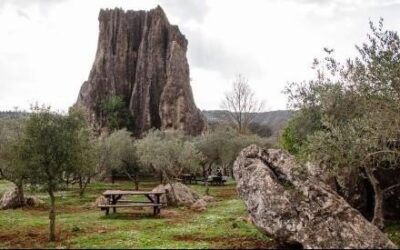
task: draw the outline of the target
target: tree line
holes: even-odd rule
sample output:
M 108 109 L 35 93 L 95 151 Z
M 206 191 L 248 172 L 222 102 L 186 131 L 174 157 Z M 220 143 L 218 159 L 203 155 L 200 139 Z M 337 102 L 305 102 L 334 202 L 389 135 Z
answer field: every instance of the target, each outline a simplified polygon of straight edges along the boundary
M 15 183 L 20 207 L 25 205 L 24 186 L 28 184 L 33 187 L 39 187 L 47 192 L 50 198 L 49 211 L 49 237 L 51 241 L 55 240 L 56 202 L 56 192 L 65 188 L 72 184 L 77 184 L 79 188 L 79 196 L 83 196 L 88 185 L 94 177 L 102 173 L 110 174 L 117 173 L 123 174 L 134 183 L 134 187 L 137 191 L 142 176 L 151 174 L 155 177 L 160 177 L 160 183 L 173 183 L 182 173 L 196 174 L 202 176 L 206 179 L 214 167 L 219 166 L 225 174 L 231 174 L 233 162 L 241 149 L 253 143 L 264 146 L 268 144 L 265 139 L 250 133 L 243 133 L 245 126 L 227 125 L 215 126 L 199 137 L 191 137 L 180 131 L 169 130 L 163 131 L 152 129 L 148 131 L 139 138 L 135 137 L 128 129 L 129 119 L 121 99 L 116 96 L 112 96 L 102 104 L 104 120 L 108 127 L 108 133 L 99 136 L 91 126 L 85 109 L 81 107 L 72 107 L 67 114 L 52 111 L 50 107 L 34 105 L 29 115 L 17 118 L 6 118 L 0 119 L 0 177 Z

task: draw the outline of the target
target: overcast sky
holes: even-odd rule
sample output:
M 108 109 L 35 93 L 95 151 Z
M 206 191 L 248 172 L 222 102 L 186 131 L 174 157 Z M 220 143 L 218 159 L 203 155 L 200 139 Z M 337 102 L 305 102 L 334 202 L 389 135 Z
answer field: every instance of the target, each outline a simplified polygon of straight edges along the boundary
M 385 20 L 385 28 L 400 30 L 400 0 L 159 0 L 0 0 L 0 110 L 7 110 L 17 106 L 21 109 L 29 109 L 30 104 L 36 102 L 50 104 L 54 109 L 65 110 L 75 102 L 81 85 L 87 79 L 95 56 L 98 32 L 98 13 L 100 8 L 151 9 L 160 4 L 164 9 L 171 23 L 178 25 L 189 41 L 188 56 L 190 66 L 193 92 L 197 106 L 201 109 L 219 109 L 224 93 L 230 89 L 236 74 L 241 73 L 247 77 L 258 98 L 265 100 L 269 110 L 285 109 L 287 100 L 282 91 L 287 82 L 304 80 L 312 77 L 311 65 L 313 58 L 323 56 L 322 47 L 335 48 L 336 54 L 340 59 L 355 55 L 354 45 L 359 44 L 366 39 L 369 19 L 376 21 L 382 16 Z

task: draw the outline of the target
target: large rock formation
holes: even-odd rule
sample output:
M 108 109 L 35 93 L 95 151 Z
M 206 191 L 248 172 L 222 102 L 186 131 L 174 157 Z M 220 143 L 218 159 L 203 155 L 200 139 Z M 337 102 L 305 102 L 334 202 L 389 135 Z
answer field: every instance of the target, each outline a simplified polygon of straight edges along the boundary
M 396 247 L 380 230 L 366 220 L 357 210 L 352 207 L 326 184 L 318 178 L 308 174 L 306 169 L 298 164 L 293 157 L 280 150 L 265 150 L 253 145 L 243 149 L 234 164 L 234 174 L 237 181 L 237 188 L 249 211 L 256 226 L 265 233 L 286 246 L 291 246 L 309 248 L 392 248 Z
M 121 9 L 101 10 L 99 15 L 100 31 L 96 56 L 89 78 L 82 86 L 76 103 L 83 106 L 90 112 L 92 122 L 101 126 L 102 122 L 101 103 L 108 97 L 112 95 L 120 96 L 124 100 L 129 111 L 133 118 L 134 133 L 138 135 L 153 127 L 160 129 L 180 129 L 189 134 L 196 135 L 201 133 L 204 129 L 206 124 L 202 115 L 195 105 L 190 84 L 189 68 L 186 56 L 188 42 L 177 26 L 171 25 L 162 9 L 158 7 L 149 11 L 125 11 Z

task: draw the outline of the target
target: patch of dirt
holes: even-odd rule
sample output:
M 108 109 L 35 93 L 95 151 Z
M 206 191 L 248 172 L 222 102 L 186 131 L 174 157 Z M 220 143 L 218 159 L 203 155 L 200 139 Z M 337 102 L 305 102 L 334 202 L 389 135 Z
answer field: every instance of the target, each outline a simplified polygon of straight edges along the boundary
M 165 218 L 167 219 L 169 224 L 176 224 L 183 223 L 187 222 L 189 218 L 193 216 L 194 212 L 187 209 L 182 209 L 178 211 L 174 210 L 161 209 L 161 217 Z
M 31 230 L 23 231 L 0 231 L 0 241 L 6 245 L 12 248 L 28 248 L 43 247 L 49 243 L 49 237 L 47 228 L 36 228 Z M 60 244 L 66 241 L 70 238 L 72 234 L 67 231 L 62 231 L 58 229 L 56 232 L 56 239 L 55 244 L 65 246 L 65 244 Z
M 182 236 L 174 236 L 173 239 L 177 241 L 203 241 L 216 243 L 217 246 L 220 247 L 232 249 L 268 249 L 273 248 L 275 244 L 274 241 L 264 241 L 254 237 L 243 236 L 241 237 L 208 237 L 193 235 L 184 235 Z
M 238 197 L 238 196 L 237 192 L 235 188 L 225 188 L 223 189 L 217 191 L 219 192 L 215 192 L 215 197 L 224 199 L 228 199 Z

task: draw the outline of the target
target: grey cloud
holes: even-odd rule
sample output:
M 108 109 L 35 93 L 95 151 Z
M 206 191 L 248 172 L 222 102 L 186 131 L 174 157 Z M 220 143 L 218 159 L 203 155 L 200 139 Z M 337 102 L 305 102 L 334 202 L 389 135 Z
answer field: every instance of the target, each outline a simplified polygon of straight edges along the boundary
M 192 20 L 196 21 L 200 23 L 203 22 L 204 19 L 209 9 L 209 8 L 205 0 L 161 0 L 160 2 L 163 7 L 168 11 L 166 12 L 173 14 L 173 15 L 185 20 Z
M 186 31 L 189 42 L 188 54 L 191 66 L 201 68 L 218 72 L 227 77 L 231 77 L 239 73 L 249 76 L 256 77 L 261 76 L 263 72 L 259 64 L 248 55 L 244 55 L 233 51 L 228 51 L 223 45 L 223 44 L 207 36 L 200 31 L 192 31 L 188 32 Z
M 25 18 L 29 20 L 30 20 L 30 19 L 29 15 L 25 12 L 19 9 L 15 12 L 17 12 L 18 16 Z

